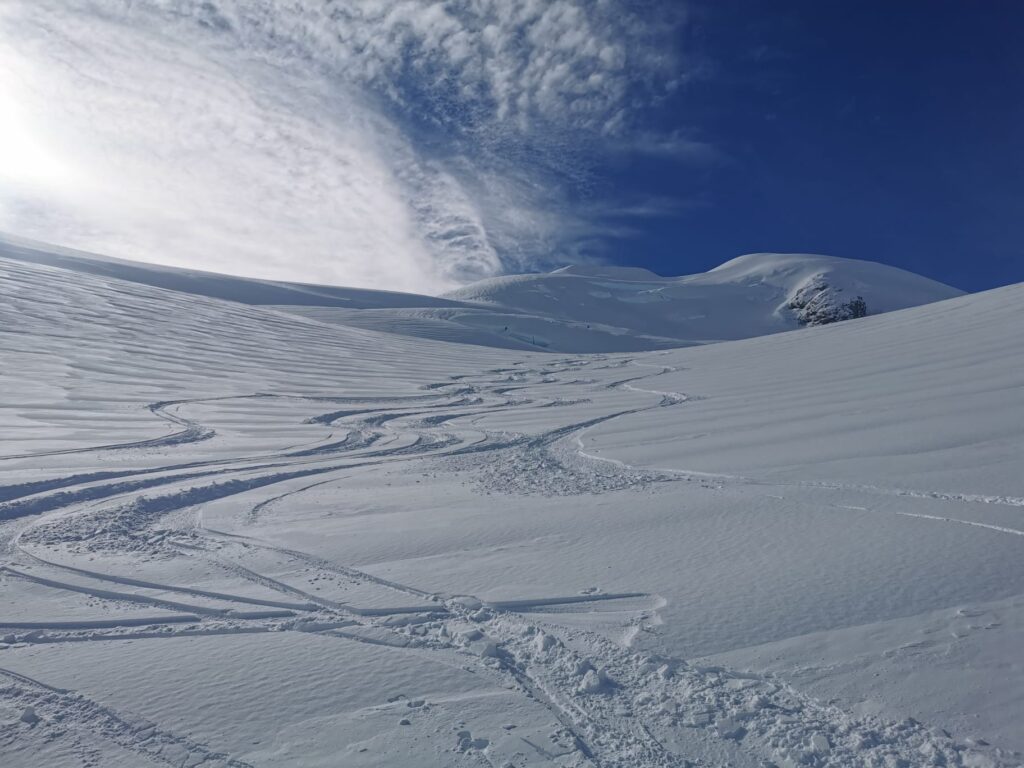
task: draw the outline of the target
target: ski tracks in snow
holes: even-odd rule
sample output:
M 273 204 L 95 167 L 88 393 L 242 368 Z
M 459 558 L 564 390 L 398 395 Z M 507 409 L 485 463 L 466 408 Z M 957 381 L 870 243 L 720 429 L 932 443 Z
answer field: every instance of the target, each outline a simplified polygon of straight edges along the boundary
M 520 365 L 428 385 L 420 394 L 390 398 L 294 398 L 334 408 L 306 419 L 311 428 L 330 430 L 324 438 L 301 447 L 225 459 L 89 473 L 0 490 L 0 515 L 17 525 L 3 576 L 136 609 L 109 618 L 56 622 L 11 622 L 0 628 L 5 645 L 291 631 L 312 632 L 344 642 L 368 643 L 466 665 L 548 710 L 553 730 L 547 747 L 524 735 L 519 749 L 504 755 L 495 738 L 460 736 L 457 757 L 492 765 L 546 764 L 606 768 L 681 766 L 967 766 L 1011 764 L 996 751 L 979 751 L 912 720 L 899 723 L 856 717 L 812 700 L 775 678 L 692 666 L 683 661 L 637 652 L 598 634 L 534 618 L 536 611 L 594 611 L 617 606 L 633 612 L 636 632 L 650 627 L 659 598 L 641 593 L 546 596 L 488 603 L 472 596 L 442 595 L 382 578 L 362 570 L 246 535 L 205 528 L 201 509 L 210 502 L 245 495 L 254 499 L 238 522 L 250 526 L 298 494 L 346 480 L 355 469 L 429 458 L 455 470 L 472 470 L 486 489 L 510 493 L 581 494 L 633 488 L 679 479 L 773 485 L 735 476 L 636 467 L 585 451 L 586 430 L 633 412 L 681 405 L 691 398 L 683 393 L 642 388 L 636 382 L 674 371 L 666 366 L 603 386 L 658 399 L 528 435 L 484 430 L 475 425 L 480 417 L 520 408 L 552 409 L 568 401 L 550 390 L 566 383 L 578 393 L 580 379 L 558 379 L 602 362 L 607 367 L 648 364 L 598 358 L 557 360 L 533 370 Z M 155 764 L 242 767 L 248 763 L 77 694 L 0 668 L 0 698 L 27 713 L 21 721 L 0 728 L 0 745 L 28 727 L 46 729 L 55 737 L 80 731 L 106 739 Z M 95 552 L 130 553 L 143 558 L 189 558 L 239 581 L 237 593 L 135 578 L 70 564 L 75 556 Z M 191 401 L 179 400 L 146 406 L 182 429 L 162 439 L 81 450 L 167 449 L 216 440 L 217 429 L 182 415 Z M 913 515 L 1016 533 L 1013 529 L 928 515 Z M 955 500 L 1018 504 L 1022 500 L 963 496 Z M 164 613 L 139 615 L 139 607 Z

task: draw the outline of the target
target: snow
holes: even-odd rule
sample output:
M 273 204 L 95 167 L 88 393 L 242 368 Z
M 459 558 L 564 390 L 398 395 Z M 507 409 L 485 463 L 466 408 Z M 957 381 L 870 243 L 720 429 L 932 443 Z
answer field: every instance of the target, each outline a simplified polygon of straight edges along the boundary
M 961 295 L 956 289 L 905 271 L 877 263 L 806 254 L 751 254 L 734 259 L 704 274 L 665 278 L 639 268 L 607 267 L 569 267 L 547 274 L 498 277 L 476 283 L 448 294 L 448 298 L 516 310 L 534 316 L 552 318 L 571 325 L 587 324 L 614 331 L 620 344 L 597 351 L 628 351 L 682 346 L 711 341 L 753 337 L 793 329 L 809 322 L 790 306 L 808 287 L 819 286 L 822 293 L 821 303 L 830 308 L 863 296 L 870 315 L 929 303 Z M 595 351 L 578 347 L 574 340 L 558 338 L 547 340 L 548 346 L 564 351 Z
M 341 307 L 348 289 L 287 286 L 167 271 L 8 242 L 0 249 L 0 764 L 7 766 L 684 766 L 1018 766 L 1024 761 L 1024 667 L 1018 650 L 1024 637 L 1024 364 L 1024 285 L 967 296 L 880 265 L 806 256 L 745 256 L 705 275 L 674 279 L 603 266 L 500 279 L 441 300 L 360 291 L 365 308 Z M 893 312 L 800 330 L 785 306 L 795 290 L 820 276 Z M 511 341 L 486 324 L 499 316 L 548 328 L 547 347 Z M 401 313 L 424 312 L 420 331 L 380 330 Z M 655 351 L 608 352 L 608 338 L 639 347 L 643 336 Z M 587 329 L 585 307 L 597 305 L 609 323 Z M 459 344 L 430 337 L 448 322 Z M 685 340 L 739 339 L 684 348 Z
M 681 277 L 661 277 L 643 268 L 573 265 L 545 274 L 512 275 L 480 281 L 441 297 L 337 287 L 272 282 L 121 261 L 9 238 L 0 238 L 0 252 L 12 258 L 213 298 L 278 309 L 326 323 L 428 339 L 511 349 L 573 353 L 622 352 L 675 348 L 716 341 L 755 337 L 853 317 L 847 309 L 851 301 L 863 298 L 867 314 L 877 314 L 960 296 L 961 291 L 900 269 L 876 263 L 809 254 L 751 254 L 734 259 L 706 273 Z

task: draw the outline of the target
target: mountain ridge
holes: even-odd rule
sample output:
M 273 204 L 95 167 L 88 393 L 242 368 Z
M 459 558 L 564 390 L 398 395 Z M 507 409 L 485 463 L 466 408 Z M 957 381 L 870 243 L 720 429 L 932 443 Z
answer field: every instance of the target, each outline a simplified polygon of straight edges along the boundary
M 119 260 L 24 240 L 0 237 L 0 256 L 251 305 L 269 306 L 327 323 L 401 335 L 502 348 L 565 352 L 628 352 L 672 348 L 754 337 L 901 309 L 963 295 L 962 291 L 922 276 L 879 263 L 812 254 L 757 253 L 739 256 L 703 273 L 665 278 L 641 267 L 597 265 L 569 265 L 550 272 L 499 276 L 472 283 L 440 296 L 263 280 Z

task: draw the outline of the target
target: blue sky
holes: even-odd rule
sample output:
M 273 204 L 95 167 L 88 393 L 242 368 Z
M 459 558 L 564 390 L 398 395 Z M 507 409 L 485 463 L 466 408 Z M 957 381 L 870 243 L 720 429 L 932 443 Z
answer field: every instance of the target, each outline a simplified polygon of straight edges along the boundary
M 664 124 L 688 125 L 723 154 L 723 161 L 697 170 L 682 165 L 669 174 L 661 163 L 631 163 L 618 168 L 612 183 L 619 188 L 644 187 L 649 193 L 694 200 L 696 204 L 682 214 L 653 221 L 635 238 L 635 262 L 659 270 L 705 268 L 741 252 L 764 250 L 810 251 L 886 262 L 974 291 L 1024 279 L 1024 4 L 1013 2 L 738 2 L 727 0 L 697 8 L 680 34 L 681 48 L 704 60 L 708 71 L 675 97 L 655 119 Z
M 436 293 L 480 277 L 589 260 L 641 265 L 667 275 L 702 271 L 743 252 L 810 251 L 887 262 L 972 290 L 1024 280 L 1024 60 L 1019 43 L 1024 7 L 1015 2 L 662 2 L 655 0 L 98 0 L 6 0 L 0 14 L 0 230 L 122 257 L 264 277 Z

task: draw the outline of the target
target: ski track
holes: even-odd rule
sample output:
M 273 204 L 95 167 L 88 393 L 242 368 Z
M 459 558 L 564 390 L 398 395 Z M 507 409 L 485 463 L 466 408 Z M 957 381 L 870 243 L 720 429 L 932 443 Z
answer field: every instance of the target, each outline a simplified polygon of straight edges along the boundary
M 135 448 L 160 448 L 204 441 L 213 438 L 216 434 L 215 430 L 203 426 L 195 421 L 170 413 L 167 409 L 175 406 L 226 399 L 233 399 L 241 397 L 260 397 L 264 395 L 257 394 L 246 396 L 233 396 L 222 398 L 205 398 L 189 400 L 164 401 L 151 403 L 144 407 L 159 418 L 172 425 L 182 427 L 182 429 L 161 437 L 127 442 L 54 451 L 0 456 L 0 460 L 7 460 L 108 451 L 114 451 Z
M 1024 530 L 1022 530 L 979 522 L 918 513 L 896 512 L 897 515 L 908 517 L 953 523 L 986 529 L 1003 533 L 1020 536 L 1024 536 Z
M 488 432 L 474 425 L 479 418 L 517 408 L 548 408 L 566 402 L 546 395 L 510 401 L 508 392 L 560 383 L 556 378 L 608 360 L 560 360 L 539 369 L 504 368 L 424 386 L 425 394 L 388 398 L 295 398 L 352 406 L 306 418 L 310 427 L 347 429 L 347 438 L 280 452 L 130 470 L 85 473 L 0 488 L 0 520 L 27 519 L 11 539 L 12 560 L 0 572 L 56 590 L 83 593 L 105 602 L 164 609 L 168 615 L 0 624 L 9 645 L 290 631 L 313 632 L 345 642 L 368 643 L 471 667 L 543 705 L 557 726 L 558 750 L 522 741 L 549 764 L 600 768 L 710 766 L 735 759 L 766 766 L 860 766 L 1004 764 L 994 751 L 983 754 L 917 722 L 858 718 L 810 699 L 773 677 L 691 666 L 682 660 L 635 652 L 595 633 L 534 620 L 529 614 L 554 607 L 575 610 L 657 597 L 638 593 L 593 594 L 485 602 L 474 597 L 437 594 L 247 535 L 211 529 L 203 524 L 202 504 L 308 477 L 323 479 L 255 500 L 242 520 L 249 527 L 294 495 L 346 479 L 352 469 L 426 458 L 477 471 L 487 487 L 513 493 L 597 493 L 686 478 L 774 487 L 784 485 L 735 476 L 633 466 L 585 451 L 586 430 L 627 414 L 686 404 L 690 395 L 644 388 L 635 383 L 676 370 L 623 359 L 594 367 L 648 366 L 657 370 L 603 385 L 657 400 L 529 435 Z M 0 668 L 0 700 L 38 713 L 38 728 L 97 735 L 158 764 L 246 767 L 247 763 L 75 693 Z M 50 550 L 65 553 L 104 551 L 195 558 L 244 582 L 280 596 L 272 599 L 138 579 L 71 565 L 43 555 Z M 395 600 L 386 607 L 361 606 L 312 593 L 244 564 L 249 552 L 323 571 Z M 152 402 L 148 410 L 181 429 L 161 438 L 24 456 L 178 447 L 216 438 L 217 431 L 179 413 L 193 404 L 232 397 Z M 806 483 L 809 487 L 1024 506 L 1024 500 Z M 1020 530 L 932 515 L 898 514 L 1022 535 Z M 490 766 L 489 753 L 467 737 L 459 752 Z M 208 601 L 203 604 L 167 600 L 137 590 L 160 591 Z M 195 509 L 191 524 L 163 527 L 171 514 Z M 654 619 L 649 609 L 637 609 L 637 628 Z

